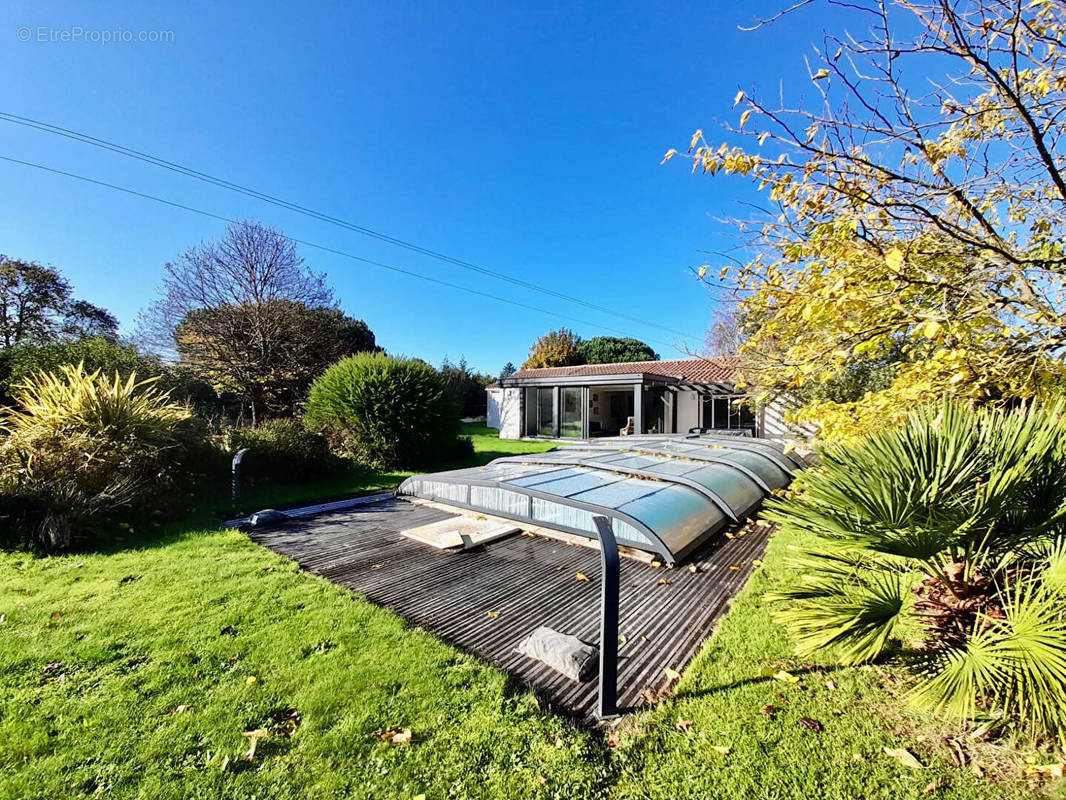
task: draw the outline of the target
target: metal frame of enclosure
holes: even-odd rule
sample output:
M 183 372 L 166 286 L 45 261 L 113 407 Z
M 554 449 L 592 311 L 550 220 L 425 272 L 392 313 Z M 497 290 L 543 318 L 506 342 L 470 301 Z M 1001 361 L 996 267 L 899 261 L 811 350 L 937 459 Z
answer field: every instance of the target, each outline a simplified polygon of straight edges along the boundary
M 789 484 L 795 471 L 807 465 L 803 460 L 766 441 L 714 435 L 649 435 L 598 439 L 572 447 L 556 448 L 545 453 L 503 457 L 481 467 L 414 476 L 404 481 L 397 493 L 596 539 L 596 515 L 609 518 L 618 544 L 653 553 L 673 566 L 724 526 L 751 516 L 768 494 Z

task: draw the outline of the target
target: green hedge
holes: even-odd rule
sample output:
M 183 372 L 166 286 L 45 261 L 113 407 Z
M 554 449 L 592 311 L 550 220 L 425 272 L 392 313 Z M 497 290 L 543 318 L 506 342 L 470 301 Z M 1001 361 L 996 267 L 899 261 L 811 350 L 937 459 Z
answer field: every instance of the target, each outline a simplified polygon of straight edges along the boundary
M 281 482 L 293 482 L 321 476 L 340 466 L 340 460 L 332 455 L 326 438 L 322 434 L 309 430 L 299 419 L 278 419 L 268 421 L 256 427 L 233 428 L 227 434 L 227 449 L 233 453 L 246 447 L 249 451 L 242 461 L 242 474 L 248 478 Z
M 390 357 L 380 353 L 363 353 L 346 358 L 331 366 L 311 387 L 305 419 L 310 426 L 325 433 L 336 443 L 370 466 L 384 469 L 425 466 L 441 460 L 454 450 L 459 429 L 459 410 L 457 400 L 437 371 L 423 361 Z

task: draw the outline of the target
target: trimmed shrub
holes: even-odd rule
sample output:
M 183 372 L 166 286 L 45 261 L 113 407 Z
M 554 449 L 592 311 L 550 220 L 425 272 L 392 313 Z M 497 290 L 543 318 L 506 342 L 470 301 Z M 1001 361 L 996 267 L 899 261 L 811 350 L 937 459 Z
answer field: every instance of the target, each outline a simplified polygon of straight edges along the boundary
M 454 394 L 449 392 L 441 375 L 425 362 L 391 357 L 378 353 L 363 353 L 346 358 L 331 366 L 311 387 L 305 419 L 312 428 L 322 431 L 364 463 L 382 469 L 423 466 L 440 460 L 454 444 L 459 430 L 459 408 Z
M 309 430 L 299 419 L 278 419 L 265 422 L 257 427 L 243 427 L 230 429 L 227 434 L 227 449 L 233 453 L 246 447 L 249 451 L 241 463 L 244 476 L 253 479 L 283 482 L 297 481 L 326 474 L 339 466 L 339 460 L 332 455 L 327 439 L 322 434 Z
M 111 378 L 79 366 L 62 365 L 55 373 L 39 372 L 12 388 L 19 408 L 0 411 L 0 494 L 6 495 L 0 513 L 7 513 L 8 538 L 47 550 L 64 550 L 86 533 L 85 524 L 93 518 L 108 515 L 121 508 L 146 508 L 162 497 L 172 496 L 176 476 L 181 473 L 181 451 L 202 439 L 202 432 L 186 408 L 171 401 L 168 394 L 155 387 L 156 378 L 138 381 L 134 373 L 124 380 L 116 374 Z

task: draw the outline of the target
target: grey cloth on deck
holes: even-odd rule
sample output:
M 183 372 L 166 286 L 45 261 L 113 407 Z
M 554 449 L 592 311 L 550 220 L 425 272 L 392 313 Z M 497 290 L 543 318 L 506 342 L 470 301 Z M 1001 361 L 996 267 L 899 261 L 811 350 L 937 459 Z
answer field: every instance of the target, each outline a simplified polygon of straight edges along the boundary
M 586 644 L 576 637 L 560 633 L 542 625 L 536 629 L 518 645 L 517 651 L 529 657 L 540 661 L 573 680 L 583 682 L 590 680 L 596 673 L 599 652 L 597 647 Z

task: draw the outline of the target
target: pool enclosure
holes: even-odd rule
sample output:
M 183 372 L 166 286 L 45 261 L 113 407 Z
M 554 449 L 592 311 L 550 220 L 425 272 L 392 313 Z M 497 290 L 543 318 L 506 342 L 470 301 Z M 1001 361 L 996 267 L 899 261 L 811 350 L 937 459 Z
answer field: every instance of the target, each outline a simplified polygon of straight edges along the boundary
M 576 446 L 556 448 L 545 453 L 503 457 L 481 467 L 414 476 L 404 481 L 397 493 L 596 539 L 594 516 L 608 516 L 619 544 L 651 553 L 670 565 L 676 564 L 723 527 L 751 516 L 770 492 L 786 487 L 805 461 L 768 441 L 710 434 L 706 435 L 651 435 L 602 438 Z

